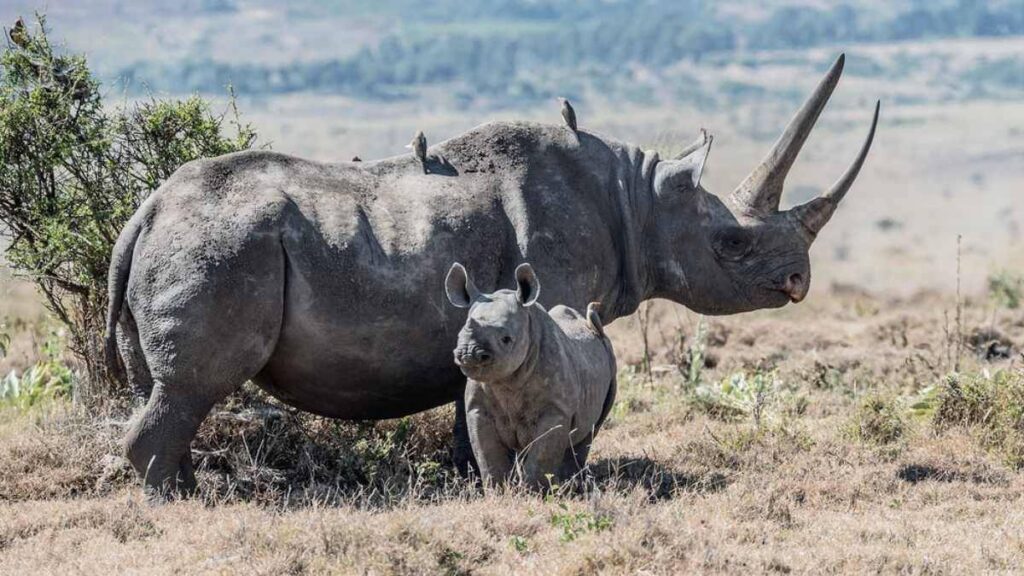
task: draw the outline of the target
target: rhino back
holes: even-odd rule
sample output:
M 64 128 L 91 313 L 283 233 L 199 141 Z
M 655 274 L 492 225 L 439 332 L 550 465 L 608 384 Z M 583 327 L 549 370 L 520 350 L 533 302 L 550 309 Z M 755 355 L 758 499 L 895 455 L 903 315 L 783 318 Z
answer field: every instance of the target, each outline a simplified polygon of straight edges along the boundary
M 573 308 L 560 305 L 550 309 L 551 328 L 545 336 L 550 344 L 546 355 L 554 362 L 567 364 L 561 370 L 565 375 L 565 385 L 576 388 L 567 396 L 575 402 L 574 411 L 576 415 L 576 431 L 573 436 L 574 443 L 582 440 L 595 426 L 599 426 L 605 416 L 606 402 L 615 380 L 616 366 L 613 348 L 609 340 L 591 327 L 587 318 Z

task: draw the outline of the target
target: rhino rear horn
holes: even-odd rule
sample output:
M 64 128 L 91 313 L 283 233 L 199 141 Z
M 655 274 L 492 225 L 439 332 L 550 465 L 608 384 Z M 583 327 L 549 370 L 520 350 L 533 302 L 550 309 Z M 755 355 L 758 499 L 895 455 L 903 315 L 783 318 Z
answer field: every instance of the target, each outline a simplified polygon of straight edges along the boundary
M 766 214 L 775 213 L 778 209 L 785 179 L 797 156 L 839 80 L 844 66 L 845 55 L 840 55 L 813 92 L 794 117 L 758 167 L 754 169 L 733 193 L 733 201 L 747 212 Z

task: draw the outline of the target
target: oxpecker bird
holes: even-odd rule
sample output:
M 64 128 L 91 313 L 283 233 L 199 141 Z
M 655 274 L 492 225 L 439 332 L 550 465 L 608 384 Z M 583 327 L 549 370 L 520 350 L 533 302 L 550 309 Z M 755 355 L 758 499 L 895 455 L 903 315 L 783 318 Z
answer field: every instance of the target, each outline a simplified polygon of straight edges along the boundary
M 424 173 L 427 173 L 427 143 L 425 135 L 422 131 L 418 131 L 415 136 L 407 147 L 412 149 L 415 157 L 420 161 L 423 167 Z
M 19 17 L 9 34 L 12 42 L 20 48 L 25 48 L 28 43 L 28 39 L 24 23 L 22 19 Z
M 564 120 L 567 125 L 573 132 L 577 132 L 577 123 L 575 111 L 567 99 L 563 98 L 559 98 L 561 105 L 561 113 Z

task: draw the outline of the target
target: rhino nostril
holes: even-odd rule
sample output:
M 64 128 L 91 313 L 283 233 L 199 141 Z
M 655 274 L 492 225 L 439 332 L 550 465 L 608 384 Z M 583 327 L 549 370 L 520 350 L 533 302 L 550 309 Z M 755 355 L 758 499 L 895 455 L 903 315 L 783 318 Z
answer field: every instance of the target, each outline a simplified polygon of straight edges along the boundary
M 491 354 L 485 351 L 478 351 L 475 355 L 476 359 L 480 362 L 487 362 L 491 360 L 492 356 Z
M 803 275 L 800 273 L 792 273 L 786 279 L 783 288 L 784 292 L 789 295 L 792 301 L 797 302 L 801 301 L 807 294 L 808 287 Z

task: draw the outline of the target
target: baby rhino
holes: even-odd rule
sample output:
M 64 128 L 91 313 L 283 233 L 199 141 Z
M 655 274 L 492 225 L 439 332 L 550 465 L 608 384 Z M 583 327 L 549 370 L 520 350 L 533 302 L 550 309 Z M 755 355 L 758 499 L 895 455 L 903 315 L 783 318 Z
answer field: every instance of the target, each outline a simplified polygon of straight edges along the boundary
M 463 266 L 455 262 L 448 273 L 445 284 L 448 298 L 455 307 L 469 308 L 467 321 L 459 334 L 454 360 L 468 379 L 465 396 L 470 441 L 485 484 L 503 484 L 514 472 L 533 488 L 547 488 L 549 480 L 570 478 L 584 466 L 592 440 L 611 409 L 615 394 L 616 364 L 610 340 L 605 336 L 595 303 L 588 306 L 586 317 L 566 306 L 556 306 L 549 312 L 536 302 L 541 288 L 532 266 L 523 263 L 516 270 L 516 289 L 483 294 L 476 289 Z

